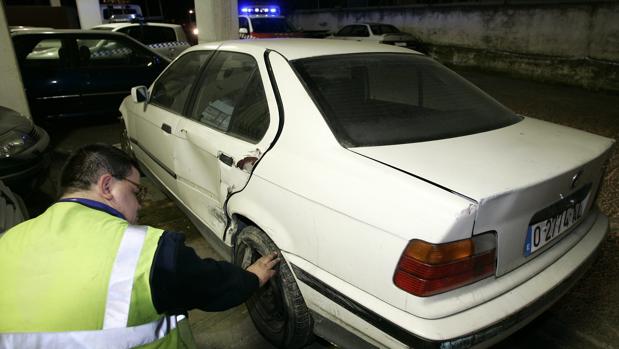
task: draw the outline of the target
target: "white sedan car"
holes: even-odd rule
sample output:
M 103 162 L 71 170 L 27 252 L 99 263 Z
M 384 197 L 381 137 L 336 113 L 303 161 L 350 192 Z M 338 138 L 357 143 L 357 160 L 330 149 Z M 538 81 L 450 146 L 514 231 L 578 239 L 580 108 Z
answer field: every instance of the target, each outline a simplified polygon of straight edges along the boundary
M 427 53 L 427 47 L 416 37 L 409 33 L 403 32 L 393 25 L 382 23 L 358 23 L 346 25 L 327 39 L 354 40 L 386 44 L 410 48 L 423 53 Z
M 247 303 L 256 327 L 274 344 L 283 348 L 300 348 L 312 339 L 313 333 L 346 347 L 476 347 L 492 345 L 533 319 L 561 297 L 586 271 L 608 230 L 608 219 L 594 205 L 612 140 L 582 131 L 517 115 L 432 59 L 400 47 L 333 40 L 283 39 L 219 42 L 195 46 L 181 54 L 149 88 L 136 86 L 120 106 L 126 129 L 126 147 L 137 157 L 144 171 L 170 193 L 209 240 L 242 267 L 272 250 L 284 256 L 277 276 Z

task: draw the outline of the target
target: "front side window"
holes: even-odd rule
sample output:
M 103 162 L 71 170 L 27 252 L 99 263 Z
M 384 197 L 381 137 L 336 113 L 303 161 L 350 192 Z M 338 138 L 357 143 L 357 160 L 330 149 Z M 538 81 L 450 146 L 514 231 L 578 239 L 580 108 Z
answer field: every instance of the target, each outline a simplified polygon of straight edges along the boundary
M 239 28 L 244 28 L 248 30 L 249 32 L 249 26 L 248 19 L 244 17 L 239 17 Z
M 294 67 L 300 75 L 323 113 L 327 122 L 342 145 L 350 147 L 389 145 L 419 142 L 462 136 L 500 128 L 519 122 L 521 118 L 461 77 L 427 57 L 413 54 L 352 54 L 303 59 L 292 62 Z
M 225 133 L 251 142 L 256 143 L 264 136 L 269 124 L 269 116 L 267 104 L 262 82 L 256 61 L 249 55 L 231 52 L 219 52 L 209 63 L 200 82 L 200 87 L 196 94 L 196 98 L 190 117 L 196 121 Z
M 183 114 L 184 107 L 190 92 L 191 88 L 203 65 L 208 59 L 212 55 L 212 51 L 194 51 L 181 56 L 169 67 L 155 83 L 153 87 L 149 103 L 159 106 L 181 115 Z

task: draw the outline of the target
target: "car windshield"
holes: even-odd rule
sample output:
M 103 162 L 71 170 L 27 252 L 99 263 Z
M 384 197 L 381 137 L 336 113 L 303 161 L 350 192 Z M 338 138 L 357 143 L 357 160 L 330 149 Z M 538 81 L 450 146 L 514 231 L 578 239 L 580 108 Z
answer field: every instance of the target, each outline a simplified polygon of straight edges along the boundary
M 254 32 L 261 33 L 286 33 L 293 32 L 294 30 L 285 18 L 273 17 L 265 17 L 261 18 L 252 18 L 251 21 Z
M 378 35 L 396 33 L 400 33 L 400 32 L 395 26 L 389 25 L 379 24 L 375 24 L 377 25 L 370 25 L 372 31 L 374 35 Z
M 414 54 L 348 54 L 293 60 L 293 66 L 301 77 L 339 142 L 346 147 L 375 146 L 420 142 L 462 136 L 500 128 L 519 122 L 521 118 L 467 81 L 448 69 L 426 57 Z

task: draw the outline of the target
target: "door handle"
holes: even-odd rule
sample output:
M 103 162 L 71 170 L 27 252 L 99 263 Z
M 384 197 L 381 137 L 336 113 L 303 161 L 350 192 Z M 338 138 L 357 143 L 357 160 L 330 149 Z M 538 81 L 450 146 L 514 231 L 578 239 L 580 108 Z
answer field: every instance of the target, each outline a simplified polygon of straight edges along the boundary
M 171 126 L 165 123 L 164 122 L 161 126 L 161 129 L 166 132 L 166 133 L 171 134 L 172 131 Z
M 218 157 L 218 158 L 220 161 L 228 166 L 232 166 L 234 162 L 233 158 L 223 153 L 220 153 Z

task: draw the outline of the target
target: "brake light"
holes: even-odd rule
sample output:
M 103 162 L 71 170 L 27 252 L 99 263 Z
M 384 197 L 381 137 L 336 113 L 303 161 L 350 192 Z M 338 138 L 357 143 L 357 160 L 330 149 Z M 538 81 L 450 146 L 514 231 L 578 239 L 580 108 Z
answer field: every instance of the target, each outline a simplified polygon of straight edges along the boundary
M 496 238 L 494 233 L 487 233 L 469 239 L 443 244 L 433 244 L 420 240 L 413 240 L 409 242 L 400 259 L 394 275 L 394 282 L 396 286 L 416 296 L 430 296 L 460 287 L 493 275 L 496 269 Z

